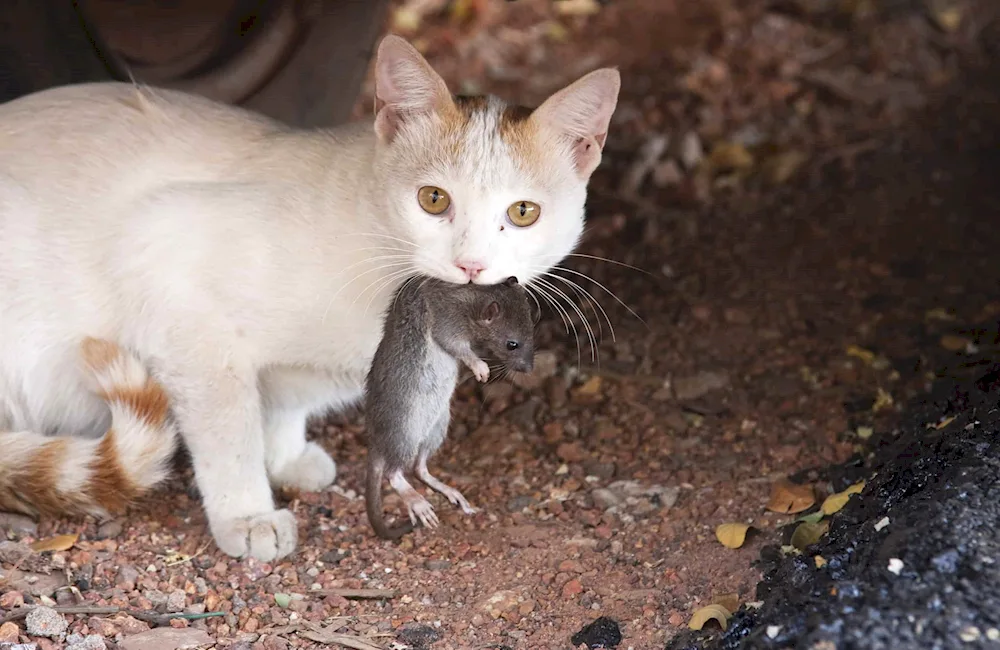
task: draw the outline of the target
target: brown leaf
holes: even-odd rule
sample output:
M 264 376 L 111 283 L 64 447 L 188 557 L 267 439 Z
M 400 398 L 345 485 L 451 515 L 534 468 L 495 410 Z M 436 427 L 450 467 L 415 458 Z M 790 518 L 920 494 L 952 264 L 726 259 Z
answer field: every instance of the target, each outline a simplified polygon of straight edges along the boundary
M 744 544 L 749 527 L 747 524 L 739 523 L 727 523 L 717 526 L 715 533 L 717 538 L 722 545 L 731 549 L 738 549 Z
M 79 534 L 70 534 L 68 535 L 61 535 L 43 540 L 39 540 L 29 547 L 36 552 L 53 551 L 64 551 L 70 549 L 78 541 Z
M 845 491 L 829 495 L 824 501 L 821 507 L 823 514 L 828 516 L 840 511 L 847 503 L 852 495 Z
M 710 604 L 695 611 L 692 616 L 689 622 L 689 628 L 693 630 L 701 630 L 708 621 L 715 619 L 724 631 L 727 626 L 727 621 L 731 617 L 731 613 L 724 607 L 718 604 Z
M 829 530 L 829 522 L 824 521 L 815 524 L 807 523 L 800 524 L 793 533 L 790 541 L 792 546 L 801 551 L 820 540 L 820 538 Z
M 794 484 L 784 478 L 773 484 L 769 501 L 766 507 L 770 511 L 786 514 L 796 514 L 809 508 L 816 502 L 811 485 Z
M 730 593 L 728 594 L 721 594 L 714 597 L 713 598 L 710 604 L 714 604 L 719 605 L 726 609 L 729 612 L 735 612 L 739 607 L 739 596 L 735 593 Z
M 754 157 L 742 144 L 729 142 L 720 142 L 715 145 L 708 157 L 708 161 L 711 168 L 717 171 L 726 171 L 731 170 L 740 171 L 744 171 L 753 167 L 754 163 Z
M 971 341 L 965 337 L 947 334 L 941 337 L 940 341 L 940 345 L 945 349 L 952 352 L 957 352 L 964 351 Z

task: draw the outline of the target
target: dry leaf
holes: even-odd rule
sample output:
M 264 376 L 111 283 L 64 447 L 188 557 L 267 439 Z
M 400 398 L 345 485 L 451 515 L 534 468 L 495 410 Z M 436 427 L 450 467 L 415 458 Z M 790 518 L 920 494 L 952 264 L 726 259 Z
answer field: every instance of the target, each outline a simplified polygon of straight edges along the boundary
M 886 408 L 893 406 L 894 401 L 890 393 L 889 393 L 880 387 L 877 390 L 877 394 L 876 399 L 872 407 L 872 412 L 877 412 Z
M 853 484 L 844 490 L 843 492 L 847 494 L 860 494 L 863 490 L 866 485 L 866 480 L 859 481 L 861 482 Z
M 847 347 L 846 352 L 848 356 L 854 357 L 859 359 L 867 365 L 871 365 L 877 356 L 872 352 L 859 346 L 851 344 Z
M 735 612 L 739 607 L 739 596 L 735 593 L 731 593 L 729 594 L 723 594 L 713 597 L 711 604 L 719 605 L 726 609 L 729 612 Z
M 814 562 L 817 569 L 822 568 L 828 564 L 827 560 L 821 555 L 815 555 L 814 558 Z
M 694 612 L 689 622 L 689 628 L 693 630 L 701 630 L 708 621 L 713 619 L 717 621 L 724 631 L 727 627 L 727 621 L 731 617 L 731 613 L 724 607 L 718 604 L 710 604 Z
M 763 171 L 768 181 L 775 185 L 781 185 L 788 181 L 808 158 L 806 154 L 800 151 L 794 150 L 780 153 L 770 158 L 765 162 Z
M 753 167 L 754 163 L 754 157 L 744 146 L 738 143 L 720 142 L 713 147 L 708 159 L 709 164 L 712 169 L 718 171 L 727 171 L 731 170 L 740 171 L 744 171 Z
M 739 523 L 727 523 L 717 526 L 715 533 L 717 538 L 722 545 L 731 549 L 738 549 L 744 544 L 749 527 L 747 524 Z
M 38 541 L 31 545 L 31 549 L 37 552 L 54 551 L 64 551 L 69 549 L 78 541 L 79 534 L 70 534 L 68 535 L 61 535 Z
M 818 542 L 822 536 L 829 530 L 829 524 L 826 520 L 815 524 L 807 523 L 800 524 L 793 533 L 790 541 L 792 546 L 799 550 L 803 550 L 809 546 Z
M 828 516 L 837 513 L 846 505 L 852 495 L 845 491 L 829 495 L 824 501 L 821 507 L 822 513 Z
M 943 429 L 957 419 L 957 416 L 951 416 L 942 420 L 936 424 L 928 424 L 926 428 L 933 428 L 937 430 Z
M 815 499 L 811 485 L 804 485 L 794 484 L 782 478 L 772 486 L 770 499 L 766 507 L 770 511 L 786 514 L 795 514 L 803 511 L 814 505 Z

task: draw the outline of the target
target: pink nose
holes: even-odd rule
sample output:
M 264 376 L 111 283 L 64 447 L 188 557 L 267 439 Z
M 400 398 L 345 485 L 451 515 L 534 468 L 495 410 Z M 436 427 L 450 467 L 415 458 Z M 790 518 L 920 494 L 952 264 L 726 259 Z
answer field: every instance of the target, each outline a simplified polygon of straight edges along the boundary
M 485 268 L 482 263 L 474 261 L 455 261 L 455 266 L 466 274 L 470 281 L 475 279 Z

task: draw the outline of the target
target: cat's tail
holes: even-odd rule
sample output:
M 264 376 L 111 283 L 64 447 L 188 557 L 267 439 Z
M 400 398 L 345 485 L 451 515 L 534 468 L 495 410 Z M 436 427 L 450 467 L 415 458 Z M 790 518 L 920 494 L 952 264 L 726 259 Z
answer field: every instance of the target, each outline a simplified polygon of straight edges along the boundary
M 48 515 L 92 514 L 102 516 L 123 511 L 127 505 L 167 478 L 177 439 L 177 431 L 168 414 L 169 400 L 163 388 L 151 378 L 145 366 L 131 353 L 108 341 L 88 338 L 81 345 L 82 358 L 94 391 L 106 401 L 112 413 L 111 426 L 101 438 L 53 437 L 31 432 L 0 432 L 0 510 L 20 512 L 33 516 Z

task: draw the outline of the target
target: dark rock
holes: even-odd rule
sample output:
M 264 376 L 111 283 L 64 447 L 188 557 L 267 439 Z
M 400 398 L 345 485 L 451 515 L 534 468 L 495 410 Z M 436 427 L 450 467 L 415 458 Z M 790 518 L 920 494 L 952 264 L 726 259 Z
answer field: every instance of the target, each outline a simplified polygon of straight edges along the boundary
M 622 642 L 622 636 L 619 624 L 611 618 L 605 617 L 600 617 L 584 627 L 570 638 L 574 648 L 586 644 L 587 649 L 608 648 L 615 648 Z
M 413 624 L 409 624 L 401 627 L 397 632 L 397 638 L 404 643 L 411 646 L 416 650 L 421 650 L 428 647 L 442 638 L 441 634 L 434 628 L 427 625 Z

